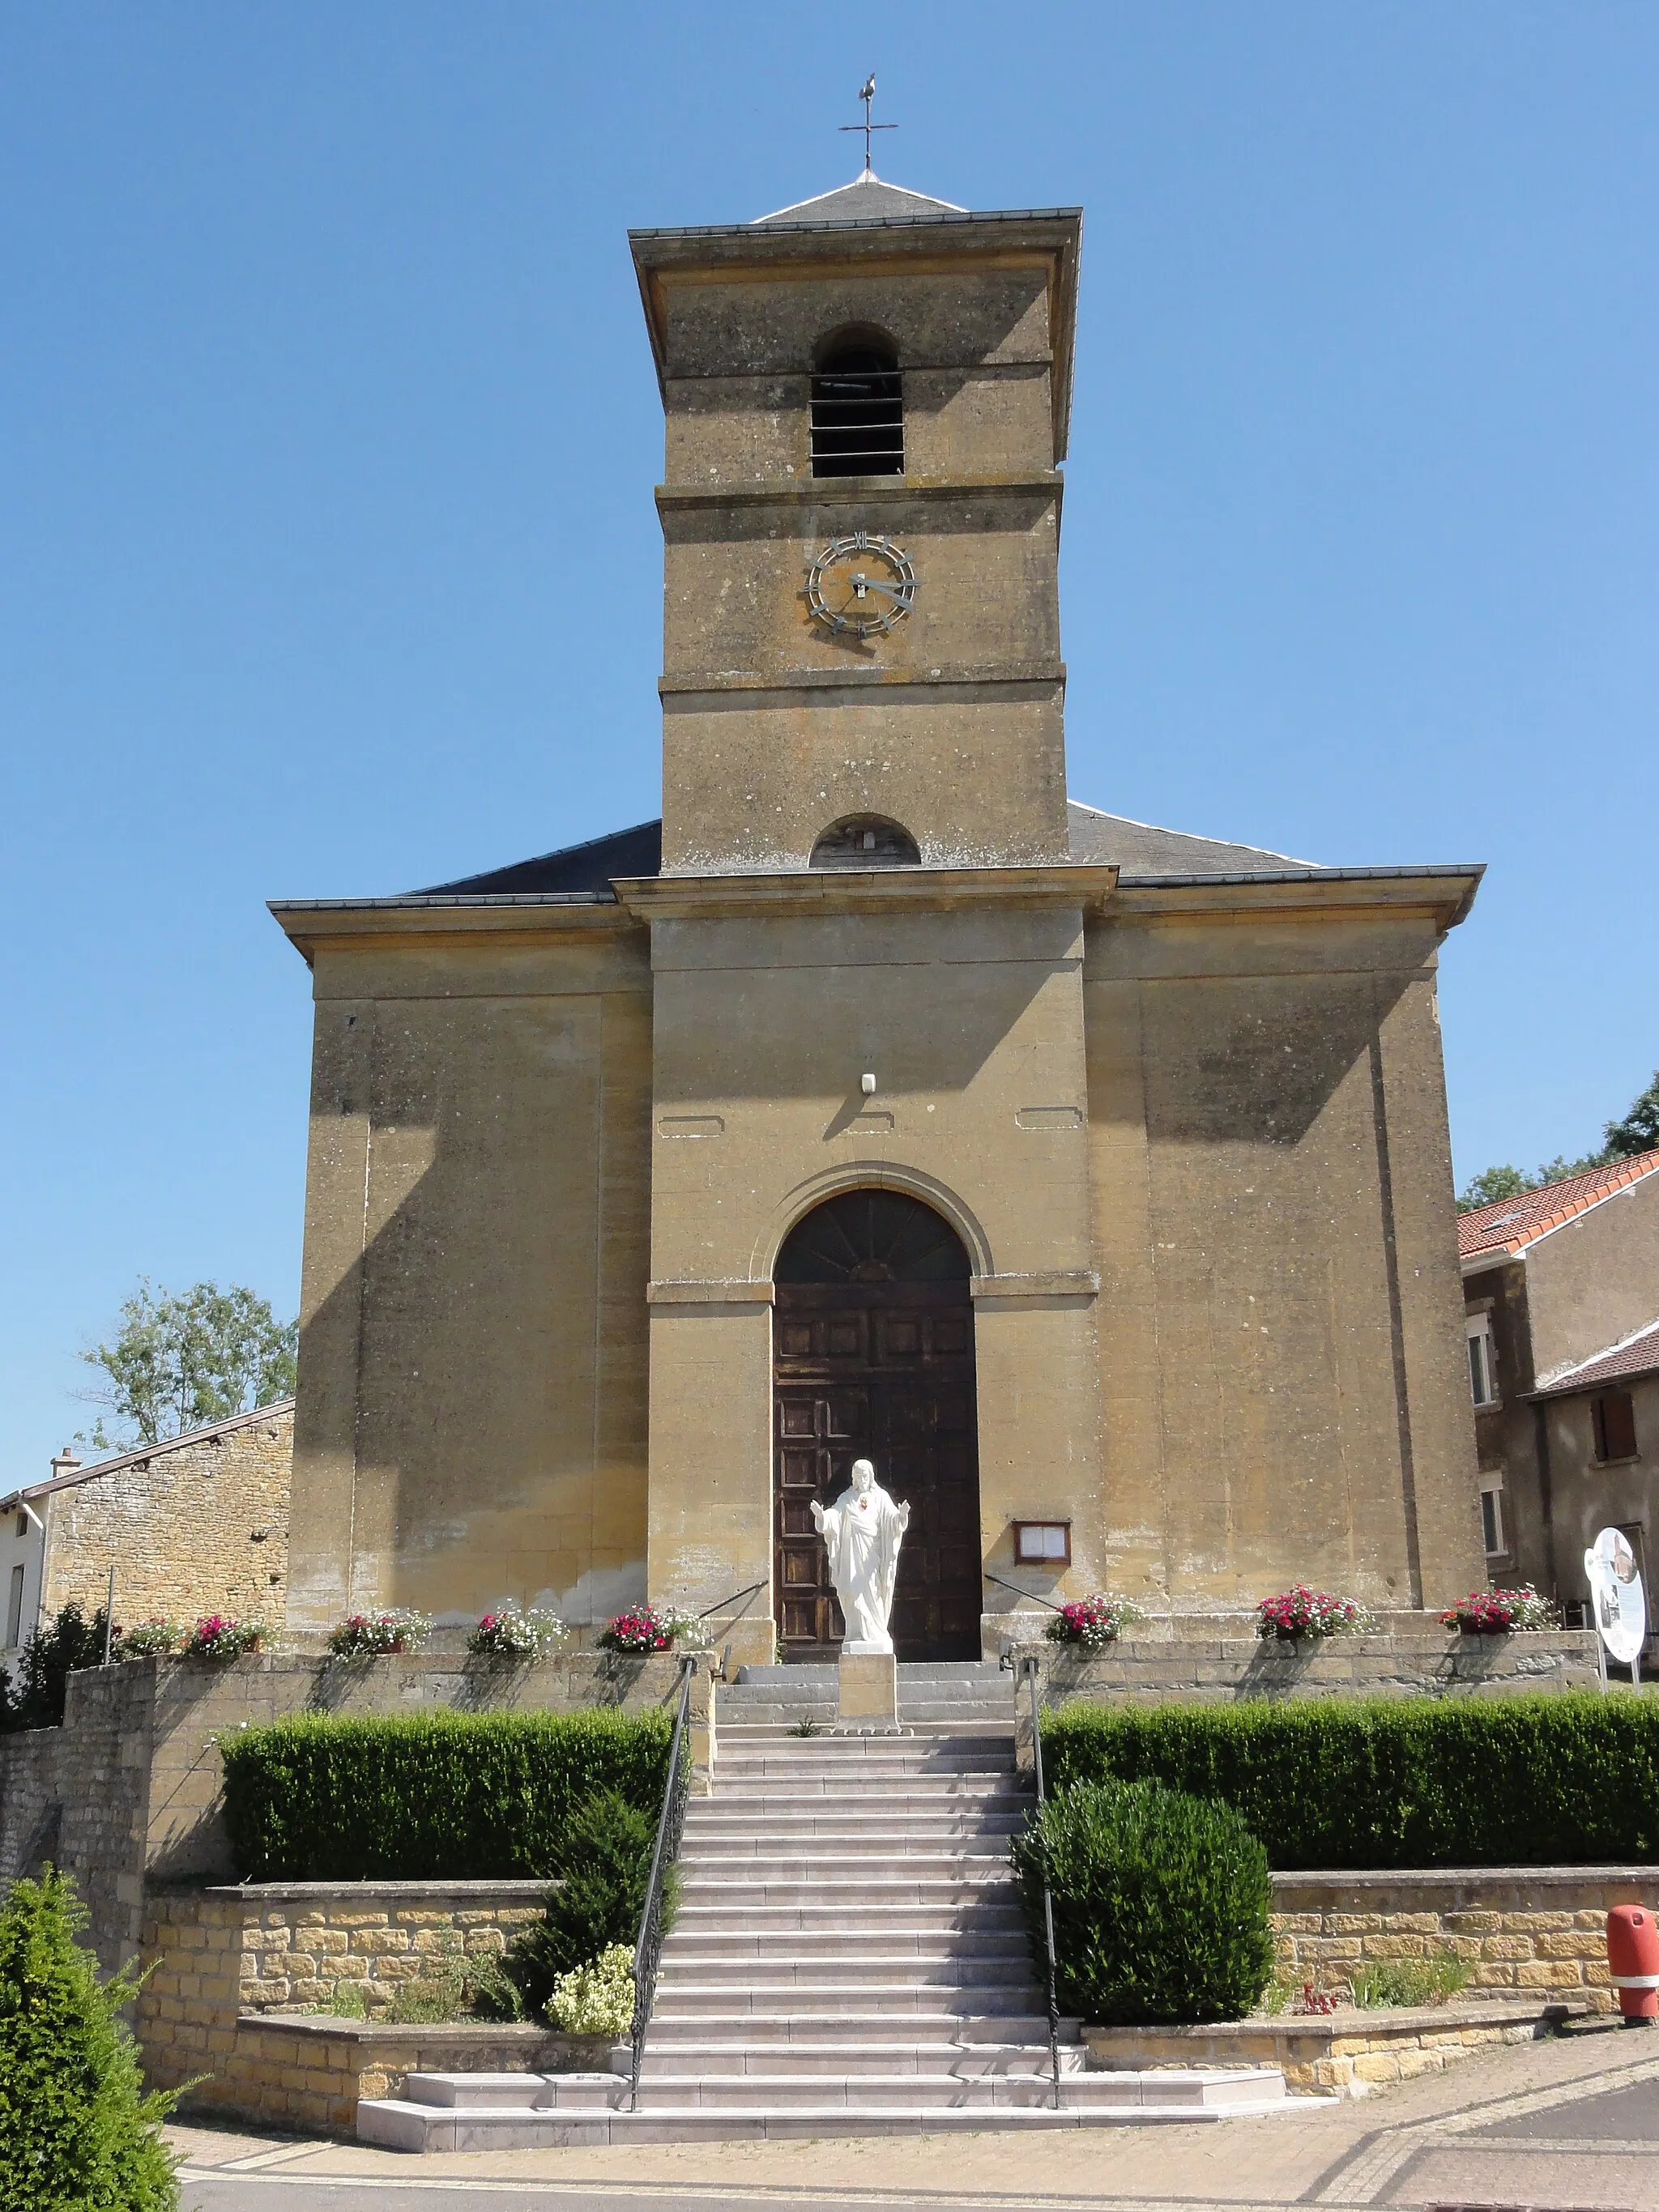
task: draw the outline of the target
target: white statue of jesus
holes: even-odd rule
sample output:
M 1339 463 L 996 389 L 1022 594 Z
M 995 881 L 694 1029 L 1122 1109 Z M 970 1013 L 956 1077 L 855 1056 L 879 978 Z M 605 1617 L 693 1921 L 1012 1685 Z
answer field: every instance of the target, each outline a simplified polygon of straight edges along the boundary
M 873 1464 L 861 1458 L 853 1464 L 850 1486 L 827 1509 L 814 1499 L 811 1509 L 816 1525 L 825 1540 L 831 1577 L 847 1625 L 842 1655 L 891 1655 L 894 1648 L 889 1630 L 900 1542 L 909 1523 L 909 1504 L 898 1504 L 876 1482 Z

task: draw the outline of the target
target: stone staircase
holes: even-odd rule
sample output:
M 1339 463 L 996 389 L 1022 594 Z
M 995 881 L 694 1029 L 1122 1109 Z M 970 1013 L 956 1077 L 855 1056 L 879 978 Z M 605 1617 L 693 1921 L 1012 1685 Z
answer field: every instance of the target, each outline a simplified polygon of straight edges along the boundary
M 1090 2126 L 1287 2111 L 1282 2073 L 1261 2069 L 1088 2071 L 1078 2022 L 1061 2023 L 1060 2107 L 1054 2109 L 1046 2009 L 1011 1878 L 1008 1842 L 1031 1802 L 1014 1769 L 1012 1684 L 1003 1696 L 993 1668 L 901 1673 L 902 1733 L 795 1733 L 782 1717 L 810 1717 L 820 1688 L 814 1668 L 757 1669 L 722 1694 L 714 1794 L 689 1806 L 682 1855 L 684 1902 L 663 1954 L 635 2112 L 627 2112 L 626 2050 L 615 2053 L 616 2075 L 410 2075 L 402 2099 L 361 2105 L 359 2136 L 398 2148 L 465 2149 L 564 2142 Z M 937 1703 L 949 1717 L 922 1717 Z
M 1015 1717 L 1015 1676 L 992 1661 L 903 1664 L 899 1668 L 901 1712 L 906 1727 L 943 1725 L 957 1730 L 975 1729 L 984 1723 L 1012 1727 Z M 790 1725 L 809 1717 L 829 1728 L 835 1723 L 837 1704 L 837 1670 L 832 1663 L 740 1668 L 736 1683 L 721 1687 L 719 1709 L 721 1729 L 754 1725 Z

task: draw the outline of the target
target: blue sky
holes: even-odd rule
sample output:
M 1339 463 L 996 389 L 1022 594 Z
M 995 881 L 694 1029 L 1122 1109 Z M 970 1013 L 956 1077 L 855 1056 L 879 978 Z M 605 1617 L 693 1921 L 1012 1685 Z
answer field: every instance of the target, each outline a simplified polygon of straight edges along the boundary
M 0 832 L 4 908 L 0 1484 L 31 1478 L 89 1413 L 75 1358 L 142 1273 L 178 1288 L 210 1275 L 297 1304 L 308 1036 L 307 974 L 264 911 L 265 897 L 405 890 L 646 818 L 658 811 L 660 414 L 623 234 L 628 225 L 741 221 L 847 179 L 860 78 L 878 71 L 884 174 L 972 207 L 1084 204 L 1083 296 L 1062 565 L 1072 791 L 1116 811 L 1335 863 L 1486 860 L 1481 901 L 1444 952 L 1442 1000 L 1457 1172 L 1588 1148 L 1659 1063 L 1650 962 L 1655 807 L 1659 9 L 1601 0 L 983 5 L 835 10 L 349 2 L 60 3 L 0 13 Z

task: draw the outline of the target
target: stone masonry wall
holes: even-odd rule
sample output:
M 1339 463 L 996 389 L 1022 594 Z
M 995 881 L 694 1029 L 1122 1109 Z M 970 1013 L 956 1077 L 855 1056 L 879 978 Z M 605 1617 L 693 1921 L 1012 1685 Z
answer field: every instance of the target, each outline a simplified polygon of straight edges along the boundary
M 21 1863 L 33 1837 L 57 1823 L 57 1863 L 73 1874 L 93 1912 L 91 1938 L 106 1970 L 133 1958 L 139 1945 L 145 1881 L 227 1881 L 236 1875 L 224 1826 L 220 1735 L 302 1711 L 372 1713 L 441 1710 L 568 1711 L 602 1705 L 630 1711 L 673 1708 L 680 1675 L 676 1659 L 578 1652 L 535 1667 L 488 1662 L 459 1653 L 337 1662 L 314 1658 L 252 1656 L 224 1664 L 197 1660 L 136 1660 L 70 1675 L 63 1728 L 0 1741 L 0 1878 L 28 1869 Z M 706 1787 L 712 1734 L 709 1674 L 706 1663 L 693 1677 L 690 1745 L 695 1788 Z
M 1659 1910 L 1659 1866 L 1589 1866 L 1395 1872 L 1278 1874 L 1273 1876 L 1273 1929 L 1280 1974 L 1334 1990 L 1359 1964 L 1455 1953 L 1471 1965 L 1468 1994 L 1522 1992 L 1581 1999 L 1600 2012 L 1617 2009 L 1606 1965 L 1605 1916 L 1614 1904 L 1635 1903 Z
M 399 1990 L 441 1972 L 450 1958 L 503 1952 L 517 1930 L 540 1916 L 546 1883 L 474 1881 L 453 1883 L 263 1884 L 191 1893 L 153 1892 L 146 1905 L 144 1956 L 152 1971 L 138 2001 L 137 2027 L 149 2083 L 169 2088 L 201 2076 L 189 2102 L 295 2125 L 350 2129 L 358 2097 L 394 2093 L 404 2071 L 437 2065 L 448 2071 L 603 2066 L 605 2045 L 594 2039 L 563 2038 L 535 2024 L 393 2028 L 384 2019 Z M 361 1993 L 368 2018 L 362 2025 L 301 2008 L 326 2006 L 343 1984 Z
M 58 1767 L 63 1731 L 53 1729 L 27 1731 L 0 1737 L 0 1888 L 21 1875 L 37 1874 L 43 1857 L 56 1860 L 58 1845 L 58 1811 L 61 1800 Z
M 1401 1626 L 1371 1636 L 1340 1636 L 1301 1644 L 1235 1633 L 1184 1638 L 1138 1632 L 1097 1653 L 1026 1638 L 1007 1638 L 1003 1647 L 1020 1685 L 1017 1705 L 1016 1755 L 1021 1769 L 1033 1764 L 1030 1705 L 1022 1668 L 1034 1657 L 1045 1710 L 1079 1698 L 1103 1707 L 1358 1696 L 1425 1697 L 1595 1688 L 1599 1685 L 1595 1634 L 1590 1631 L 1538 1632 L 1490 1637 L 1443 1631 L 1431 1615 L 1396 1615 Z
M 51 1494 L 44 1503 L 48 1533 L 43 1610 L 47 1618 L 74 1600 L 89 1614 L 104 1605 L 110 1565 L 116 1566 L 116 1620 L 126 1625 L 157 1616 L 188 1624 L 215 1612 L 281 1625 L 286 1610 L 294 1408 L 289 1402 L 218 1427 L 193 1443 L 159 1446 L 147 1455 L 124 1455 L 106 1474 L 95 1474 Z

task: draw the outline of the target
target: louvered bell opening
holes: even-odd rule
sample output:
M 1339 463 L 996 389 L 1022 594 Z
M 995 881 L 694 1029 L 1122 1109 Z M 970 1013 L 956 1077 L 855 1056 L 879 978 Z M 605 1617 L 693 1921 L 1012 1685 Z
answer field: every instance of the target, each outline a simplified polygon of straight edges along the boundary
M 904 469 L 902 375 L 897 368 L 872 349 L 860 347 L 838 353 L 811 377 L 811 469 L 815 477 L 902 474 Z

